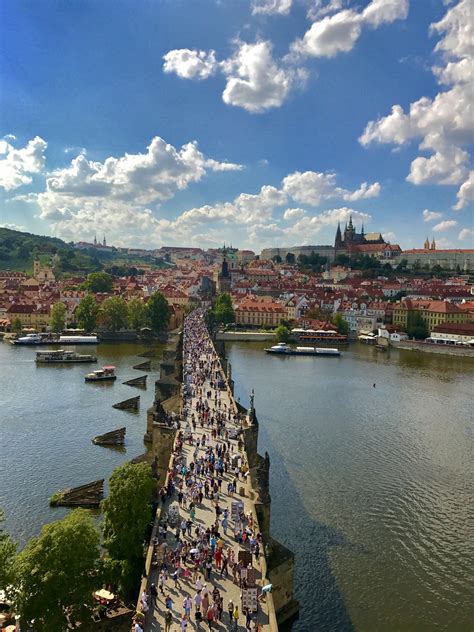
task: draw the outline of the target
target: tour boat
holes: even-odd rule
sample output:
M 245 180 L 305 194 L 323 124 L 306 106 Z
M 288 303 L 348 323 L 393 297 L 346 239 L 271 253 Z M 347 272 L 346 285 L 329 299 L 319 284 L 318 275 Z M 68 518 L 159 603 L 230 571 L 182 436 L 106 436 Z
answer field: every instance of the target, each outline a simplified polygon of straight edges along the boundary
M 77 354 L 76 352 L 59 349 L 60 350 L 36 351 L 36 363 L 69 363 L 92 362 L 97 362 L 97 357 L 91 355 Z
M 348 342 L 348 335 L 339 334 L 336 330 L 325 330 L 319 329 L 317 330 L 296 328 L 291 330 L 292 337 L 295 337 L 298 342 L 305 343 L 326 343 L 330 342 L 338 344 L 343 344 Z
M 285 343 L 279 343 L 276 345 L 263 350 L 267 353 L 281 355 L 292 355 L 331 356 L 340 356 L 340 351 L 336 348 L 303 347 L 292 348 Z
M 97 335 L 93 334 L 91 335 L 61 335 L 59 338 L 59 343 L 65 345 L 90 344 L 98 344 L 99 342 Z
M 85 382 L 106 381 L 112 381 L 116 380 L 117 376 L 115 374 L 115 366 L 105 366 L 101 369 L 97 370 L 90 373 L 85 376 Z

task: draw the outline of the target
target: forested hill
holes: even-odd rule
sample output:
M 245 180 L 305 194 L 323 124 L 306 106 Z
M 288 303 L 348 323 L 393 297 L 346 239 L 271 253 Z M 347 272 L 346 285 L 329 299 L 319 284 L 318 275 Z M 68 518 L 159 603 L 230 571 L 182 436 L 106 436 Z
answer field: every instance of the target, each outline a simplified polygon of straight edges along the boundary
M 0 227 L 0 270 L 13 270 L 31 273 L 34 257 L 39 257 L 42 263 L 50 264 L 54 255 L 56 255 L 54 265 L 56 272 L 69 274 L 77 272 L 86 273 L 102 269 L 102 265 L 98 258 L 90 256 L 77 250 L 71 245 L 58 238 L 36 235 Z

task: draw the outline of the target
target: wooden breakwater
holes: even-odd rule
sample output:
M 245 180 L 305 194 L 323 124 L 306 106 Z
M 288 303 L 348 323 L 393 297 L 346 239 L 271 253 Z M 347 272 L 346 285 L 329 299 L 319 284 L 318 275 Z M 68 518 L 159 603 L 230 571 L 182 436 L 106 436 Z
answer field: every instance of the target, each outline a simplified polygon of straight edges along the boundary
M 151 360 L 150 360 L 134 365 L 132 368 L 134 369 L 144 371 L 150 371 L 151 369 Z
M 93 507 L 98 506 L 103 498 L 104 486 L 104 479 L 100 479 L 80 486 L 63 490 L 58 492 L 51 497 L 50 502 L 50 506 L 66 506 L 89 507 Z
M 139 377 L 128 380 L 123 382 L 124 385 L 126 385 L 138 387 L 146 387 L 147 378 L 147 374 Z
M 138 410 L 139 408 L 140 396 L 136 396 L 122 401 L 112 405 L 113 408 L 121 410 Z
M 111 445 L 123 445 L 125 441 L 126 429 L 127 428 L 124 427 L 99 435 L 98 435 L 92 439 L 92 443 L 96 445 L 110 446 Z

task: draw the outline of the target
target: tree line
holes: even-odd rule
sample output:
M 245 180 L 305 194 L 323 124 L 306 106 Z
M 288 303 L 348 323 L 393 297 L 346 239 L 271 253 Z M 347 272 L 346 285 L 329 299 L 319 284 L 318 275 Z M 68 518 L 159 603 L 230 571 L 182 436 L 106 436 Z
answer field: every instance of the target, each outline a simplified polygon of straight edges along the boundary
M 75 509 L 63 519 L 43 526 L 40 535 L 31 539 L 20 553 L 10 535 L 2 528 L 3 512 L 0 512 L 0 588 L 12 602 L 12 610 L 20 615 L 26 625 L 34 620 L 33 628 L 35 632 L 48 632 L 67 629 L 90 619 L 97 605 L 92 594 L 103 585 L 109 585 L 125 602 L 135 598 L 144 566 L 143 543 L 152 518 L 152 496 L 155 484 L 150 467 L 147 463 L 125 463 L 114 470 L 109 481 L 109 496 L 102 503 L 103 518 L 100 527 L 100 532 L 96 529 L 91 513 L 84 509 Z

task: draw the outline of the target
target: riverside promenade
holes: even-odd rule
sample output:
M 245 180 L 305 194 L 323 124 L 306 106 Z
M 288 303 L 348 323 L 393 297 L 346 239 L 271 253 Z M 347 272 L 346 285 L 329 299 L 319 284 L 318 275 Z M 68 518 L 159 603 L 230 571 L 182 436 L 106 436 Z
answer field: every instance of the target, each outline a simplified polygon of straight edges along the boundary
M 274 632 L 278 631 L 271 593 L 262 593 L 262 587 L 268 584 L 264 551 L 265 544 L 260 531 L 253 501 L 248 462 L 243 440 L 243 429 L 251 424 L 250 415 L 239 412 L 219 359 L 205 326 L 203 312 L 196 310 L 185 321 L 183 336 L 183 382 L 180 420 L 166 481 L 160 491 L 163 506 L 158 511 L 153 533 L 151 562 L 147 577 L 142 584 L 139 608 L 146 613 L 143 629 L 147 631 L 187 632 L 202 629 Z

